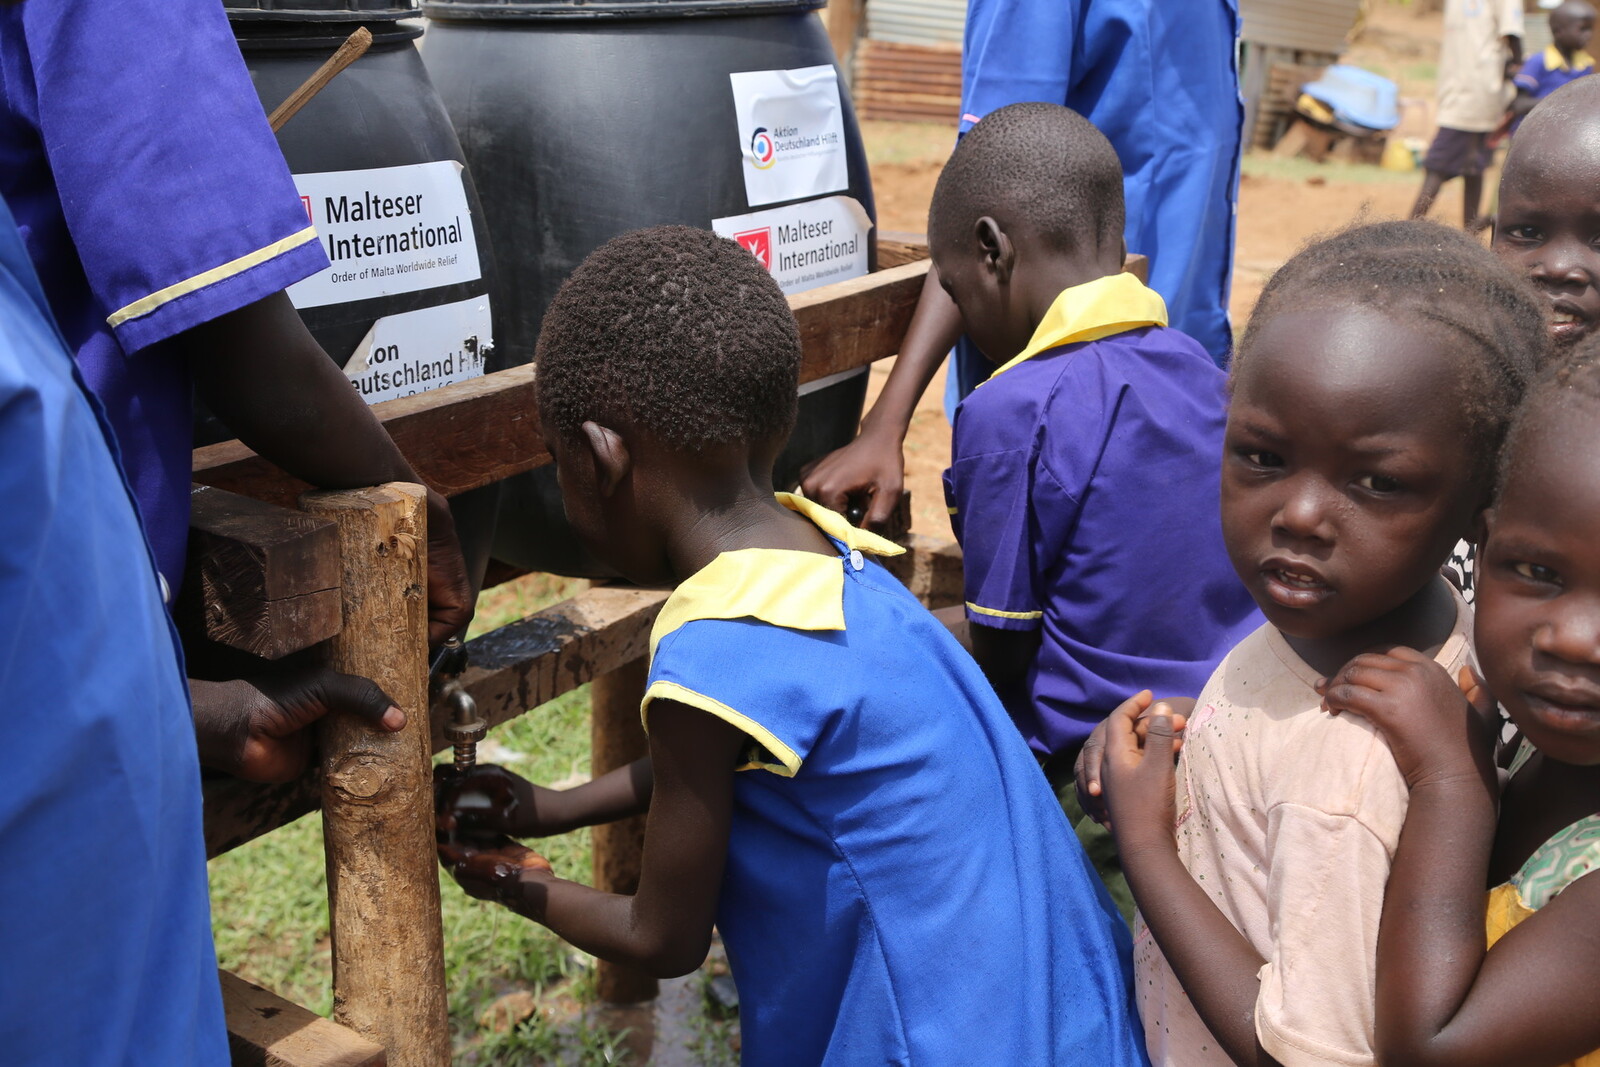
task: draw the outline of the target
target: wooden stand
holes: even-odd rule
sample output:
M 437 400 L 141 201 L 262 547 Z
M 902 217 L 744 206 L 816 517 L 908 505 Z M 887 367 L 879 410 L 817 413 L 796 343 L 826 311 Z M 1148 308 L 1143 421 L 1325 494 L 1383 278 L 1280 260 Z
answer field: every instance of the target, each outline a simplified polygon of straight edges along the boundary
M 645 688 L 647 662 L 641 658 L 594 680 L 591 686 L 592 726 L 592 774 L 596 777 L 646 756 L 649 747 L 640 721 L 640 706 Z M 599 890 L 629 895 L 636 892 L 641 872 L 646 816 L 639 816 L 592 828 L 594 883 Z M 606 1002 L 624 1004 L 653 999 L 659 990 L 656 978 L 624 965 L 599 961 L 596 986 L 598 996 Z
M 368 489 L 306 494 L 301 503 L 306 511 L 335 521 L 342 554 L 343 628 L 328 644 L 331 667 L 373 679 L 407 713 L 407 726 L 398 733 L 386 733 L 345 715 L 325 719 L 321 730 L 322 789 L 333 958 L 334 1013 L 336 1021 L 386 1048 L 392 1067 L 436 1067 L 451 1060 L 439 891 L 435 860 L 426 669 L 427 650 L 425 493 L 420 486 L 397 483 Z
M 315 517 L 262 507 L 255 500 L 292 508 L 307 487 L 234 440 L 195 451 L 195 481 L 254 498 L 247 502 L 204 489 L 195 508 L 200 556 L 188 584 L 202 594 L 186 618 L 188 643 L 243 655 L 299 655 L 326 637 L 332 667 L 374 679 L 407 712 L 408 728 L 395 736 L 356 722 L 326 722 L 321 732 L 321 766 L 294 782 L 276 786 L 215 778 L 205 782 L 207 854 L 218 855 L 323 806 L 333 942 L 335 1023 L 321 1022 L 247 982 L 223 980 L 236 1062 L 281 1067 L 375 1067 L 380 1046 L 395 1067 L 434 1067 L 450 1060 L 428 750 L 444 744 L 441 721 L 430 742 L 426 694 L 425 523 L 421 489 L 407 485 L 305 496 L 301 506 Z M 490 725 L 503 723 L 593 680 L 594 772 L 626 764 L 647 751 L 638 716 L 650 629 L 667 591 L 601 585 L 471 642 L 471 666 L 461 679 Z M 422 480 L 452 497 L 550 462 L 537 422 L 531 366 L 508 369 L 373 408 Z M 789 298 L 804 343 L 803 383 L 893 356 L 905 332 L 930 267 L 921 240 L 898 235 L 879 246 L 891 268 Z M 930 607 L 960 602 L 960 555 L 953 547 L 913 536 L 895 571 Z M 595 884 L 610 891 L 634 892 L 640 874 L 643 819 L 594 831 Z M 650 999 L 658 985 L 642 973 L 601 963 L 597 993 L 614 1004 Z M 339 562 L 334 568 L 327 535 L 337 531 Z

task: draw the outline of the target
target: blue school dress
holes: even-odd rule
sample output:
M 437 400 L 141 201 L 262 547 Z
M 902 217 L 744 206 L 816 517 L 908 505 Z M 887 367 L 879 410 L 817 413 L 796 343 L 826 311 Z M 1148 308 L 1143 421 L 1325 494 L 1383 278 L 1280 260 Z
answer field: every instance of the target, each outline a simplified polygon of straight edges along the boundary
M 63 334 L 109 419 L 160 569 L 175 589 L 182 574 L 188 522 L 192 442 L 191 384 L 183 359 L 164 342 L 183 331 L 260 300 L 328 265 L 258 99 L 218 0 L 30 0 L 0 6 L 0 194 L 10 203 Z
M 194 730 L 177 642 L 162 604 L 155 567 L 107 433 L 55 328 L 17 229 L 0 200 L 0 501 L 0 739 L 7 757 L 0 784 L 0 1056 L 7 1067 L 188 1067 L 228 1064 L 229 1055 L 211 935 Z
M 1079 848 L 1040 772 L 975 663 L 903 586 L 866 554 L 893 555 L 903 550 L 804 500 L 781 493 L 779 499 L 815 523 L 836 545 L 838 556 L 768 549 L 727 552 L 678 587 L 655 624 L 644 719 L 655 700 L 674 700 L 725 720 L 749 737 L 737 776 L 728 855 L 717 920 L 740 991 L 743 1062 L 760 1065 L 959 1064 L 1144 1064 L 1142 1041 L 1130 995 L 1129 934 Z
M 1193 339 L 1168 326 L 1161 297 L 1129 274 L 1116 274 L 1064 290 L 1050 308 L 1025 350 L 977 388 L 957 409 L 945 487 L 954 531 L 963 548 L 967 615 L 974 625 L 1041 632 L 1040 650 L 1030 668 L 1024 702 L 1010 709 L 1023 735 L 1041 758 L 1072 751 L 1122 700 L 1146 687 L 1161 695 L 1197 695 L 1227 651 L 1261 624 L 1261 617 L 1227 557 L 1220 526 L 1219 483 L 1225 421 L 1225 377 Z

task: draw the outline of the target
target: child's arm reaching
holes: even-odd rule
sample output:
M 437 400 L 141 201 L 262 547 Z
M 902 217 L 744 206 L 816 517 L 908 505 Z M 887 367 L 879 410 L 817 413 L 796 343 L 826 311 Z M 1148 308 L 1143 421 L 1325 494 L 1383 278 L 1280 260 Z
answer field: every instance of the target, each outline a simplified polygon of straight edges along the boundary
M 1475 683 L 1464 670 L 1460 690 L 1434 662 L 1406 648 L 1387 655 L 1365 655 L 1352 661 L 1322 687 L 1329 710 L 1360 714 L 1384 732 L 1412 794 L 1388 885 L 1378 943 L 1377 996 L 1377 1049 L 1383 1062 L 1460 1067 L 1566 1063 L 1600 1047 L 1600 1014 L 1595 1010 L 1600 974 L 1600 877 L 1583 877 L 1488 950 L 1484 915 L 1487 875 L 1496 821 L 1496 782 L 1491 735 L 1461 692 Z
M 666 699 L 657 699 L 650 705 L 650 742 L 653 780 L 641 877 L 637 892 L 631 896 L 610 894 L 555 877 L 539 864 L 525 865 L 499 841 L 490 841 L 488 849 L 475 849 L 470 841 L 441 845 L 441 856 L 454 876 L 476 897 L 495 900 L 544 925 L 575 946 L 604 959 L 633 965 L 665 978 L 690 972 L 704 960 L 709 945 L 727 851 L 736 760 L 748 740 L 745 734 L 709 714 Z
M 1202 1020 L 1236 1064 L 1273 1065 L 1278 1062 L 1261 1048 L 1256 1036 L 1255 1013 L 1262 958 L 1192 878 L 1181 861 L 1173 835 L 1175 731 L 1170 713 L 1156 711 L 1141 749 L 1138 733 L 1138 717 L 1151 705 L 1151 692 L 1145 691 L 1121 705 L 1106 721 L 1106 745 L 1103 767 L 1106 798 L 1125 875 L 1147 925 Z
M 449 833 L 459 831 L 469 835 L 503 834 L 515 837 L 540 837 L 553 836 L 643 813 L 649 805 L 653 782 L 652 760 L 647 756 L 571 789 L 557 790 L 539 786 L 498 765 L 481 765 L 461 775 L 447 764 L 435 767 L 436 803 L 439 830 Z

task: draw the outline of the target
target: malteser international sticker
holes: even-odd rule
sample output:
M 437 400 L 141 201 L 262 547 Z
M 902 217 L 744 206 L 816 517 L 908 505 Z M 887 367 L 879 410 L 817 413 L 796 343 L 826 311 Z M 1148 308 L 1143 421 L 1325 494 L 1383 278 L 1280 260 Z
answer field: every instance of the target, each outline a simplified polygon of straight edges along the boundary
M 787 70 L 730 73 L 747 201 L 751 207 L 817 196 L 848 188 L 848 174 L 843 115 L 836 68 L 832 64 Z
M 344 365 L 345 374 L 368 404 L 416 394 L 481 376 L 493 344 L 488 296 L 481 296 L 449 304 L 415 310 L 378 319 Z
M 867 239 L 873 224 L 859 202 L 849 196 L 835 196 L 711 221 L 714 232 L 734 240 L 751 252 L 772 274 L 786 294 L 867 274 Z
M 482 276 L 460 163 L 448 160 L 407 166 L 293 175 L 307 214 L 331 263 L 329 268 L 288 288 L 293 305 L 302 309 L 362 300 L 476 280 Z

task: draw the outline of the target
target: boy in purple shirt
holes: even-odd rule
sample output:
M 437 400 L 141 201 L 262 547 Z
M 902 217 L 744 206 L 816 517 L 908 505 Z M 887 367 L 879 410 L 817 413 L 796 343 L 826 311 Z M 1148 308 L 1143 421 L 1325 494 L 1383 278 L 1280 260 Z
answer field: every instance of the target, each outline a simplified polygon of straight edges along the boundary
M 1261 622 L 1223 549 L 1218 504 L 1226 378 L 1196 341 L 1169 326 L 1162 297 L 1119 269 L 1124 255 L 1122 181 L 1118 158 L 1106 139 L 1084 117 L 1057 105 L 1028 102 L 993 111 L 961 141 L 939 179 L 929 216 L 930 249 L 942 284 L 960 309 L 967 333 L 998 369 L 957 408 L 946 491 L 955 533 L 964 548 L 966 608 L 973 652 L 1053 781 L 1070 779 L 1071 763 L 1094 726 L 1129 695 L 1148 686 L 1173 695 L 1196 695 L 1223 654 Z
M 1553 43 L 1525 61 L 1514 80 L 1518 93 L 1514 108 L 1517 118 L 1513 130 L 1520 125 L 1522 117 L 1540 100 L 1572 81 L 1592 73 L 1595 67 L 1595 60 L 1586 50 L 1595 28 L 1596 9 L 1585 0 L 1567 0 L 1550 13 L 1548 21 Z

